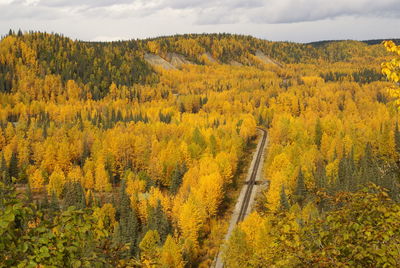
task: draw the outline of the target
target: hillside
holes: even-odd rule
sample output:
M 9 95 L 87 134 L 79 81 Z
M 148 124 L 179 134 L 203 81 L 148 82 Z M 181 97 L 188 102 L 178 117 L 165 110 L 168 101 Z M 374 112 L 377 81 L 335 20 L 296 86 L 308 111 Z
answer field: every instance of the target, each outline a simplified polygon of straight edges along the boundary
M 145 60 L 150 58 L 162 65 L 164 60 L 164 67 L 180 66 L 184 63 L 193 63 L 202 65 L 215 63 L 254 66 L 275 61 L 283 64 L 324 62 L 328 63 L 343 62 L 350 62 L 361 58 L 366 61 L 375 60 L 385 55 L 384 49 L 380 46 L 368 46 L 362 43 L 353 41 L 331 42 L 316 46 L 283 42 L 271 42 L 254 38 L 249 36 L 222 34 L 185 35 L 143 40 L 138 40 L 104 43 L 74 41 L 61 35 L 34 32 L 26 35 L 8 35 L 1 40 L 0 83 L 0 91 L 9 92 L 21 78 L 17 66 L 21 65 L 30 70 L 23 75 L 34 75 L 42 78 L 48 75 L 58 75 L 63 83 L 71 79 L 83 85 L 95 100 L 105 96 L 112 82 L 120 86 L 131 86 L 135 84 L 150 84 L 157 83 L 159 77 L 150 65 L 151 61 Z
M 193 34 L 107 43 L 75 41 L 61 35 L 32 32 L 6 35 L 0 42 L 0 239 L 0 267 L 212 267 L 219 250 L 227 267 L 398 267 L 400 258 L 399 179 L 400 134 L 396 101 L 387 89 L 395 86 L 382 75 L 381 63 L 394 57 L 382 46 L 353 41 L 329 42 L 317 45 L 267 41 L 247 36 L 223 34 Z M 267 131 L 268 143 L 264 154 L 263 173 L 252 176 L 262 186 L 251 213 L 235 228 L 228 242 L 223 241 L 236 200 L 245 181 L 258 137 L 257 127 Z M 399 78 L 388 69 L 384 71 L 394 81 Z

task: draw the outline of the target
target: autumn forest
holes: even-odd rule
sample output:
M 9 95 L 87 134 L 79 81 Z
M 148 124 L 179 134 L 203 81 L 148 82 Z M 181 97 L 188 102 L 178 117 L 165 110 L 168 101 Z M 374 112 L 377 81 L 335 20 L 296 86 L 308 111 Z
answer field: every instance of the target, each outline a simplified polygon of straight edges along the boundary
M 0 39 L 0 267 L 213 267 L 220 251 L 226 267 L 400 267 L 400 188 L 399 63 L 400 48 L 390 42 L 331 41 L 306 44 L 268 41 L 247 36 L 226 34 L 192 34 L 116 42 L 87 42 L 70 39 L 59 34 L 11 31 Z M 268 137 L 260 180 L 264 182 L 249 215 L 239 223 L 228 240 L 224 240 L 230 218 L 260 136 L 257 128 L 266 129 Z

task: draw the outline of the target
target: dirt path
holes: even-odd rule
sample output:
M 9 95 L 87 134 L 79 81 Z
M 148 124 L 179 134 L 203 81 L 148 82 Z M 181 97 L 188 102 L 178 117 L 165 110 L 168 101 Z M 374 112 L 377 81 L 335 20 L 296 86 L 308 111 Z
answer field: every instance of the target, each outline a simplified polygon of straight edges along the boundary
M 241 190 L 240 194 L 231 217 L 227 233 L 225 237 L 224 241 L 228 241 L 235 226 L 247 216 L 250 212 L 254 202 L 256 194 L 258 190 L 259 186 L 256 182 L 261 181 L 260 177 L 262 174 L 262 169 L 264 158 L 265 148 L 268 142 L 267 137 L 267 131 L 258 128 L 261 137 L 259 141 L 247 174 L 246 182 Z M 220 268 L 224 267 L 222 255 L 224 245 L 222 245 L 219 253 L 215 262 L 215 268 Z

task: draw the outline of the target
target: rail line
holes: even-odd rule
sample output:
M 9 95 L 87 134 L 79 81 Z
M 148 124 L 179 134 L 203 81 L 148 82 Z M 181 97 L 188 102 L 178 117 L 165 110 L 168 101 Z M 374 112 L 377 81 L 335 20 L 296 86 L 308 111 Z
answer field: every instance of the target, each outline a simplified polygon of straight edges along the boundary
M 243 221 L 246 215 L 248 208 L 253 187 L 255 183 L 259 166 L 263 152 L 263 149 L 265 145 L 267 135 L 265 130 L 261 128 L 257 128 L 263 132 L 263 134 L 260 149 L 258 152 L 255 163 L 253 167 L 253 168 L 250 179 L 249 179 L 244 198 L 238 217 L 236 223 L 237 224 L 242 221 Z
M 262 158 L 265 145 L 267 141 L 267 131 L 261 128 L 256 128 L 263 133 L 261 139 L 258 143 L 256 154 L 257 155 L 253 155 L 253 159 L 250 165 L 249 170 L 250 174 L 248 175 L 246 183 L 243 187 L 237 201 L 236 206 L 233 212 L 232 216 L 224 241 L 228 241 L 233 230 L 237 224 L 244 220 L 248 211 L 252 198 L 254 189 L 253 188 L 256 183 L 256 180 Z M 213 267 L 216 268 L 223 268 L 224 266 L 222 252 L 221 248 L 216 257 Z

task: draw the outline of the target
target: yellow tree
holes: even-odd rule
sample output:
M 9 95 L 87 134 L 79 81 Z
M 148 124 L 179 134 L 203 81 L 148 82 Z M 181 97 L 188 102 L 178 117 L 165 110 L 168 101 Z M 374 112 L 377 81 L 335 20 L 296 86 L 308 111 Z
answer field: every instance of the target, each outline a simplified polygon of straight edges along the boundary
M 36 169 L 32 175 L 29 179 L 29 182 L 31 187 L 33 191 L 40 191 L 44 186 L 44 179 L 42 173 L 40 169 Z
M 225 152 L 219 152 L 215 159 L 216 163 L 217 162 L 221 176 L 222 176 L 224 183 L 228 185 L 229 184 L 232 182 L 233 172 L 234 172 L 233 168 L 231 164 L 231 158 L 229 154 Z
M 391 81 L 395 83 L 398 83 L 400 79 L 400 60 L 399 58 L 395 58 L 391 60 L 383 63 L 382 64 L 382 73 Z M 392 41 L 386 41 L 383 43 L 388 52 L 392 52 L 400 56 L 400 46 L 398 46 Z
M 105 168 L 104 158 L 101 156 L 97 159 L 96 163 L 95 172 L 95 182 L 94 189 L 97 191 L 111 191 L 111 185 L 109 181 L 109 176 Z
M 50 195 L 54 192 L 57 196 L 58 197 L 60 197 L 62 191 L 65 183 L 66 181 L 65 176 L 62 170 L 57 166 L 56 167 L 53 172 L 50 176 L 49 178 L 49 182 L 47 188 L 48 192 Z
M 75 166 L 68 172 L 67 177 L 69 181 L 77 182 L 81 182 L 83 179 L 82 171 L 80 167 L 79 166 Z
M 95 184 L 94 175 L 94 163 L 92 160 L 88 159 L 85 162 L 83 169 L 84 171 L 84 175 L 81 182 L 83 187 L 87 189 L 93 189 Z
M 139 247 L 141 251 L 141 260 L 145 266 L 146 267 L 156 267 L 156 264 L 160 263 L 159 262 L 159 250 L 158 245 L 160 242 L 160 238 L 159 234 L 157 230 L 149 230 L 145 235 L 141 242 L 140 241 Z
M 256 132 L 256 122 L 253 116 L 249 114 L 244 117 L 244 118 L 241 125 L 239 135 L 246 141 L 248 141 Z
M 183 268 L 185 263 L 184 263 L 182 255 L 182 249 L 172 236 L 168 235 L 166 240 L 161 250 L 160 255 L 160 261 L 161 267 L 168 268 Z
M 79 100 L 80 96 L 82 95 L 82 91 L 80 87 L 78 86 L 74 80 L 68 80 L 67 83 L 66 87 L 67 89 L 67 93 L 69 100 L 73 100 L 74 101 Z
M 178 224 L 181 231 L 184 239 L 189 240 L 196 245 L 198 245 L 198 238 L 200 231 L 202 228 L 205 220 L 204 213 L 202 210 L 202 207 L 197 204 L 193 198 L 189 198 L 181 207 L 180 214 L 178 220 Z
M 199 186 L 192 188 L 192 194 L 197 201 L 203 206 L 206 214 L 209 218 L 215 215 L 218 211 L 219 206 L 222 201 L 223 197 L 223 181 L 219 173 L 216 172 L 209 175 L 203 176 L 199 178 Z

